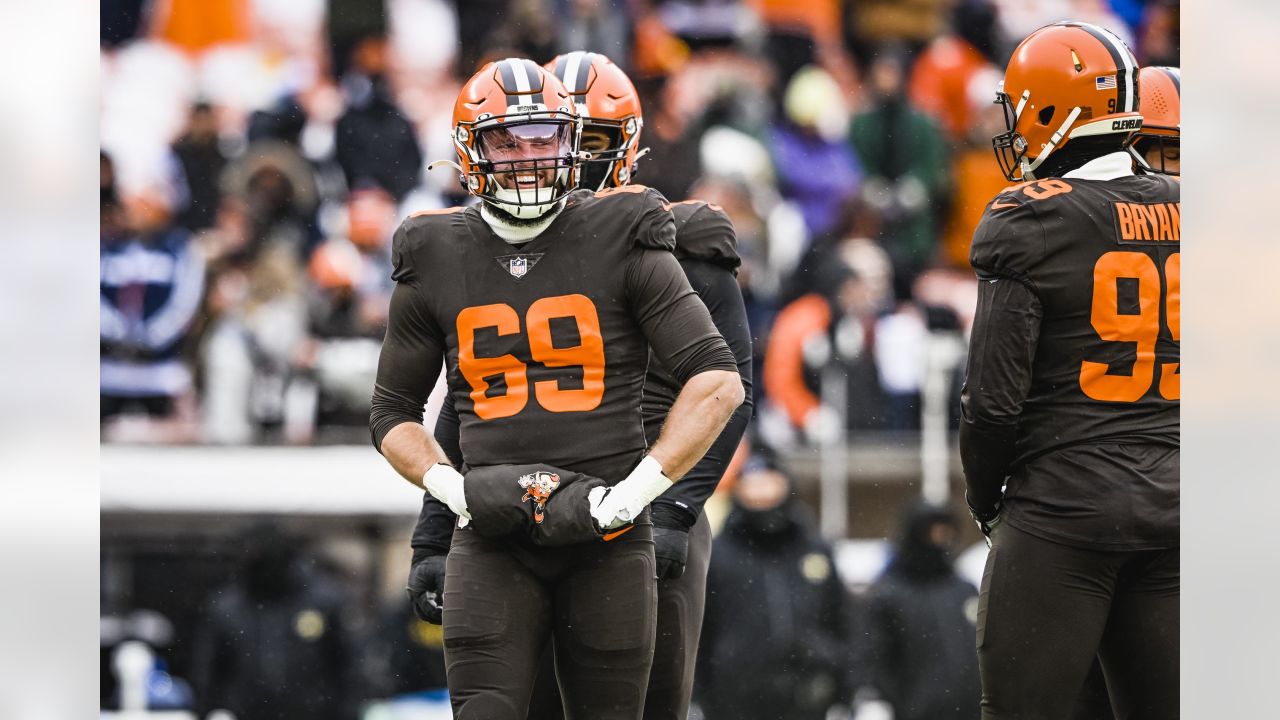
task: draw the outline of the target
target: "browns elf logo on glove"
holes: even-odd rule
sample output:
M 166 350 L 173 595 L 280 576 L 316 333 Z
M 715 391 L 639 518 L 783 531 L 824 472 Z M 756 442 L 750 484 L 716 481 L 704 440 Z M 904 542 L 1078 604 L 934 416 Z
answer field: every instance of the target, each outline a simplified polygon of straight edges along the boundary
M 540 471 L 520 476 L 518 484 L 527 491 L 522 498 L 521 502 L 533 500 L 534 504 L 534 519 L 536 523 L 542 523 L 545 517 L 545 503 L 549 500 L 551 495 L 560 484 L 560 478 L 558 474 L 550 472 Z

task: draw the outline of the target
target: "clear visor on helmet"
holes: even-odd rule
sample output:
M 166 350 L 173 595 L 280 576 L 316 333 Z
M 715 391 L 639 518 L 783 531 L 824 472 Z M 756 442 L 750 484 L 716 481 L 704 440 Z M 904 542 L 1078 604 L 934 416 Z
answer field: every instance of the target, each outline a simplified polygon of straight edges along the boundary
M 508 211 L 522 217 L 530 213 L 539 215 L 570 190 L 577 160 L 575 156 L 575 125 L 568 120 L 529 119 L 497 123 L 476 131 L 476 149 L 478 157 L 472 175 L 487 177 L 482 195 L 501 205 Z
M 569 124 L 562 122 L 531 122 L 518 124 L 502 124 L 480 131 L 478 138 L 484 158 L 492 163 L 502 163 L 546 159 L 557 159 L 570 153 L 570 141 Z

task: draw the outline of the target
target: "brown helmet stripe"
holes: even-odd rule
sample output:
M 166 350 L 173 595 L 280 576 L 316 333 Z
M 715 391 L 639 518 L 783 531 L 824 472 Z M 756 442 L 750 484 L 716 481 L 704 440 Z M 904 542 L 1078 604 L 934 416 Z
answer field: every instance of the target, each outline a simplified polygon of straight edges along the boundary
M 1117 83 L 1116 112 L 1131 112 L 1137 110 L 1138 86 L 1138 65 L 1130 50 L 1113 34 L 1094 25 L 1086 23 L 1065 22 L 1060 25 L 1080 28 L 1095 38 L 1107 51 L 1117 69 Z
M 587 90 L 587 85 L 589 77 L 589 72 L 596 56 L 594 53 L 583 53 L 582 57 L 579 63 L 577 75 L 574 84 L 574 91 L 580 93 L 585 93 Z
M 541 76 L 542 68 L 531 60 L 525 59 L 523 64 L 529 86 L 533 93 L 533 104 L 545 104 L 544 95 L 545 86 Z M 536 83 L 537 87 L 532 87 Z
M 534 104 L 545 104 L 543 98 L 543 89 L 538 66 L 529 60 L 517 58 L 509 58 L 499 62 L 503 86 L 507 92 L 506 99 L 508 106 Z M 535 82 L 539 85 L 536 89 L 532 86 Z
M 502 86 L 506 94 L 506 104 L 510 106 L 519 104 L 519 99 L 516 93 L 512 91 L 516 89 L 516 78 L 512 60 L 508 59 L 498 62 L 498 68 L 501 76 Z

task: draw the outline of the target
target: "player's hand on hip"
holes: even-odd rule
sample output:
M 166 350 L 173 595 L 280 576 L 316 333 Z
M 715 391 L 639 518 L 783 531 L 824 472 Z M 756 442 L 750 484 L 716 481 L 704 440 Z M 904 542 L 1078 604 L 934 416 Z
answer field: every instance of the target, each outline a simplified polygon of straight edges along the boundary
M 442 463 L 436 463 L 423 475 L 423 485 L 430 494 L 449 507 L 453 513 L 469 521 L 472 517 L 468 511 L 464 491 L 464 478 L 456 469 L 449 465 Z
M 987 546 L 991 547 L 995 536 L 1004 519 L 1002 505 L 998 502 L 994 508 L 985 511 L 974 508 L 966 493 L 966 502 L 971 516 L 984 536 Z
M 667 527 L 655 525 L 653 529 L 653 540 L 655 545 L 656 575 L 657 579 L 677 579 L 684 574 L 687 559 L 688 545 L 688 530 L 678 527 Z
M 672 481 L 666 477 L 660 464 L 650 456 L 646 456 L 624 480 L 609 488 L 595 488 L 588 495 L 592 516 L 600 531 L 612 530 L 633 522 L 653 499 L 672 486 Z
M 413 610 L 419 619 L 432 624 L 442 624 L 443 595 L 446 554 L 438 554 L 426 557 L 412 566 L 406 590 Z

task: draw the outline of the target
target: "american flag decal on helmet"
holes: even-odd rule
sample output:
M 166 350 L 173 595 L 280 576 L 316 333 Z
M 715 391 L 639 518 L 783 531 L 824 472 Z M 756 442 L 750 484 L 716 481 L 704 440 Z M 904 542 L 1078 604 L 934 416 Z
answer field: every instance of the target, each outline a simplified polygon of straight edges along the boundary
M 1117 80 L 1115 75 L 1108 75 L 1095 78 L 1096 89 L 1100 91 L 1105 90 L 1115 90 L 1117 87 Z

